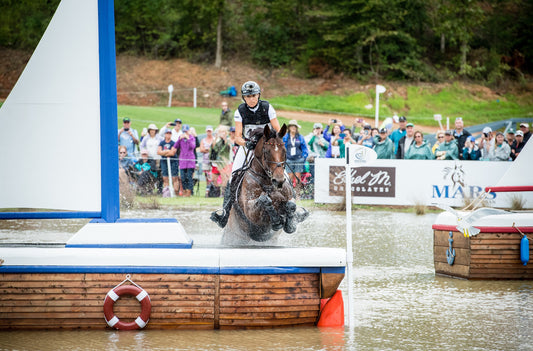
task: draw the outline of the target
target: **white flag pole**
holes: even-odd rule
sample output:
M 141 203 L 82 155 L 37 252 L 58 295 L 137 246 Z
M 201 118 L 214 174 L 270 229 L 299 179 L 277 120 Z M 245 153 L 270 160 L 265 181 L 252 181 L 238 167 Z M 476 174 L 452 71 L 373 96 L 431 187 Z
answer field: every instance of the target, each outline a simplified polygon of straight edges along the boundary
M 345 173 L 346 219 L 346 266 L 348 282 L 348 325 L 352 327 L 354 324 L 354 302 L 353 279 L 353 258 L 352 229 L 351 182 L 350 148 L 350 144 L 346 144 L 345 154 L 346 158 Z
M 375 151 L 368 147 L 356 144 L 346 144 L 345 154 L 346 156 L 345 181 L 346 197 L 346 269 L 348 281 L 348 301 L 347 305 L 348 309 L 348 325 L 352 328 L 355 324 L 355 317 L 354 308 L 355 304 L 354 291 L 353 262 L 354 260 L 352 234 L 352 168 L 364 166 L 366 163 L 371 162 L 377 159 L 377 155 Z

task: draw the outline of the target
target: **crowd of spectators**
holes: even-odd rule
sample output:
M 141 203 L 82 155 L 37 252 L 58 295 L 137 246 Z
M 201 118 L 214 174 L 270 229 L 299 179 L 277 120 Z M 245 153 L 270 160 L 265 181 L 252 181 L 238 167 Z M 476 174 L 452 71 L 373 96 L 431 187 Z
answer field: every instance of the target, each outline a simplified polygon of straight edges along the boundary
M 194 188 L 202 173 L 207 181 L 206 196 L 219 196 L 223 187 L 227 184 L 231 170 L 231 163 L 236 152 L 235 135 L 235 130 L 231 123 L 230 115 L 231 111 L 224 101 L 222 108 L 219 127 L 215 131 L 211 125 L 205 128 L 206 136 L 200 139 L 195 129 L 178 118 L 160 128 L 153 124 L 144 129 L 140 137 L 135 129 L 131 128 L 131 120 L 127 117 L 123 118 L 123 127 L 118 130 L 119 156 L 119 176 L 121 183 L 128 183 L 136 188 L 139 194 L 150 194 L 157 193 L 167 197 L 171 196 L 171 190 L 177 196 L 189 197 L 194 194 Z
M 436 140 L 432 145 L 424 138 L 424 134 L 404 117 L 395 117 L 396 128 L 390 123 L 374 129 L 362 119 L 355 119 L 350 129 L 339 119 L 330 119 L 325 127 L 320 123 L 314 123 L 312 132 L 304 136 L 301 132 L 301 127 L 295 119 L 288 122 L 288 132 L 283 139 L 287 152 L 286 171 L 297 191 L 300 185 L 308 183 L 300 180 L 305 179 L 312 183 L 315 175 L 315 162 L 317 158 L 345 158 L 345 144 L 356 144 L 375 149 L 378 159 L 463 160 L 514 161 L 531 135 L 528 123 L 520 123 L 520 130 L 507 129 L 505 135 L 486 126 L 477 138 L 465 129 L 462 117 L 455 118 L 455 128 L 450 130 L 440 130 L 435 134 Z M 206 181 L 206 196 L 220 196 L 230 177 L 232 162 L 237 149 L 235 142 L 235 129 L 232 125 L 231 111 L 223 101 L 218 128 L 207 126 L 204 137 L 200 139 L 194 129 L 178 118 L 159 129 L 154 123 L 144 129 L 140 137 L 135 129 L 130 128 L 131 120 L 123 117 L 123 127 L 118 130 L 120 177 L 126 177 L 142 194 L 159 193 L 169 197 L 172 189 L 178 197 L 194 195 L 194 186 L 202 174 Z

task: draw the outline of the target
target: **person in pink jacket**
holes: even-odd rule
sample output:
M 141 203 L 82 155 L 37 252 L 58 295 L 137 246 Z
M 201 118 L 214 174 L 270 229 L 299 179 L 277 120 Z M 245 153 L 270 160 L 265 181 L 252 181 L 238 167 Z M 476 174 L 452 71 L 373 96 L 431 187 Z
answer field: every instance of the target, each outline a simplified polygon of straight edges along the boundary
M 196 138 L 190 131 L 189 125 L 185 124 L 182 128 L 182 134 L 174 145 L 174 147 L 179 155 L 179 165 L 183 189 L 183 196 L 188 197 L 193 194 L 193 188 L 194 184 L 193 180 L 193 176 L 196 166 Z

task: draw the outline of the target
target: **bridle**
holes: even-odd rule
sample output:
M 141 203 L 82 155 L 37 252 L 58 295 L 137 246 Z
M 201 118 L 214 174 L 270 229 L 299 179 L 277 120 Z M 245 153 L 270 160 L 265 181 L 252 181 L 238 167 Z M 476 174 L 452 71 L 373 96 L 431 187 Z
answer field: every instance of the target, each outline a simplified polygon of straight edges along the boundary
M 273 141 L 271 142 L 265 141 L 262 148 L 261 153 L 261 161 L 259 161 L 258 157 L 254 157 L 252 161 L 256 160 L 266 176 L 259 174 L 255 172 L 251 169 L 254 174 L 262 177 L 268 179 L 272 184 L 273 178 L 273 171 L 271 171 L 270 167 L 265 167 L 265 164 L 274 164 L 276 168 L 285 167 L 286 161 L 277 162 L 268 160 L 265 160 L 265 145 L 269 145 L 277 147 L 284 147 L 284 142 L 277 142 Z

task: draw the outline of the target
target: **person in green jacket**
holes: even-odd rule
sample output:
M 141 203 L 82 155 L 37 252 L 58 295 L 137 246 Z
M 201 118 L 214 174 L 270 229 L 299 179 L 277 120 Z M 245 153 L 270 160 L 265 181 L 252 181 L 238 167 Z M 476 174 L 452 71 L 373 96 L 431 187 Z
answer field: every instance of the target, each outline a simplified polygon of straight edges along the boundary
M 445 133 L 445 142 L 440 144 L 438 148 L 436 149 L 435 153 L 436 159 L 441 160 L 458 160 L 458 150 L 457 143 L 453 136 L 453 131 L 447 130 Z
M 352 134 L 350 129 L 346 129 L 337 137 L 332 137 L 332 143 L 333 147 L 338 145 L 340 149 L 340 158 L 345 158 L 345 152 L 346 144 L 357 144 L 357 142 L 352 138 Z
M 435 158 L 428 143 L 423 138 L 423 134 L 419 131 L 414 132 L 414 141 L 411 145 L 406 151 L 404 159 L 426 159 L 430 160 Z
M 387 128 L 382 128 L 379 130 L 379 134 L 374 137 L 374 150 L 376 153 L 378 159 L 394 159 L 394 153 L 393 146 L 394 148 L 394 143 L 391 139 L 387 137 Z

